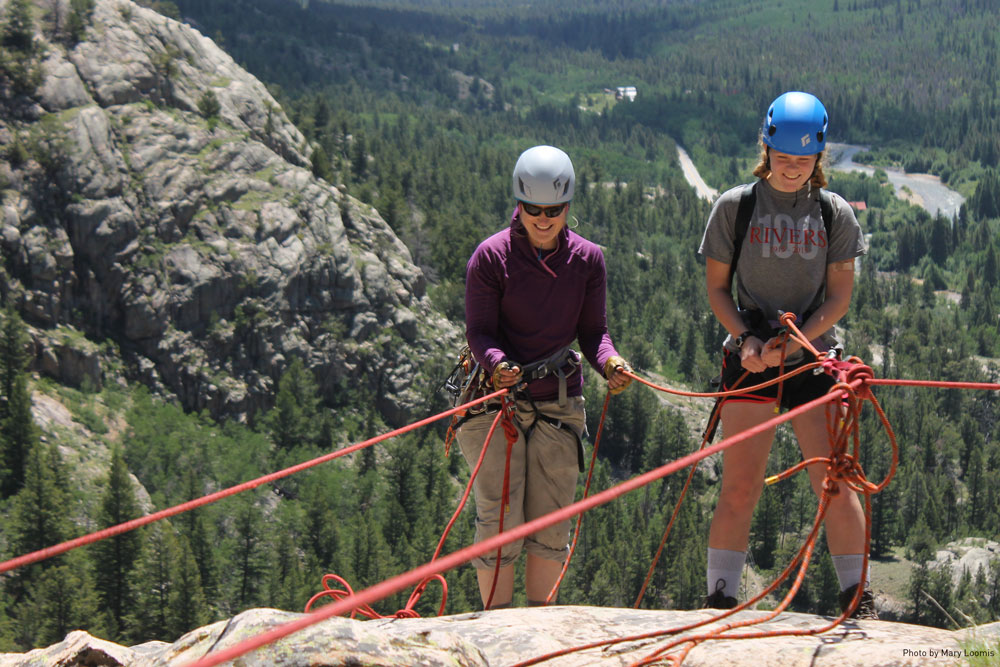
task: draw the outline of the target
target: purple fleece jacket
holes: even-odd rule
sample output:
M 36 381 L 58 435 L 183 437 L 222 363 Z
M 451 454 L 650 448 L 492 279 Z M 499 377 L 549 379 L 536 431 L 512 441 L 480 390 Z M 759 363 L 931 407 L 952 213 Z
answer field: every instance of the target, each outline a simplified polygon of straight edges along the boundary
M 537 251 L 530 244 L 520 220 L 515 217 L 509 227 L 488 238 L 477 247 L 467 265 L 465 305 L 466 313 L 466 337 L 473 355 L 489 373 L 503 360 L 522 365 L 546 359 L 578 339 L 583 356 L 603 375 L 603 364 L 612 356 L 618 354 L 608 334 L 606 312 L 606 272 L 603 254 L 599 247 L 567 228 L 561 231 L 557 248 L 539 259 Z M 533 400 L 545 401 L 558 399 L 558 377 L 551 375 L 531 383 L 528 387 Z M 582 395 L 583 376 L 579 367 L 567 376 L 567 396 Z

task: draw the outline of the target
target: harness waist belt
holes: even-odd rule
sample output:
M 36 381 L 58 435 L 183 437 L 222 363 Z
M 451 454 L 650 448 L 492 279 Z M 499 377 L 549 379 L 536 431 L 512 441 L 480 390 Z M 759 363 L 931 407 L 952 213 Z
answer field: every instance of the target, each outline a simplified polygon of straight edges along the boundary
M 558 401 L 561 408 L 567 404 L 567 377 L 566 368 L 570 369 L 570 373 L 581 366 L 580 357 L 569 347 L 565 347 L 546 359 L 538 361 L 522 366 L 522 376 L 525 383 L 543 378 L 554 373 L 559 379 Z

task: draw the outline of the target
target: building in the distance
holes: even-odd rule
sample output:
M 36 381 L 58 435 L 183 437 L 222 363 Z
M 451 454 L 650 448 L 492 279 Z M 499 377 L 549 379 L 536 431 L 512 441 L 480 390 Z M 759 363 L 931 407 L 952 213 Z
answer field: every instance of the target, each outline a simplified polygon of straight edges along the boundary
M 634 101 L 637 95 L 637 90 L 635 86 L 621 86 L 616 88 L 615 98 L 618 100 L 626 99 L 629 101 Z

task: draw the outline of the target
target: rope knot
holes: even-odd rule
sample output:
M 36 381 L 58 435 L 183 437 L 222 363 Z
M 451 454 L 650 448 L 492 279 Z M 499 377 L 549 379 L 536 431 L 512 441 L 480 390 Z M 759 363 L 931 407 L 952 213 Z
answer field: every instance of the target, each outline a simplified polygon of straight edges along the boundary
M 779 318 L 779 322 L 786 327 L 788 327 L 795 324 L 797 318 L 795 314 L 789 312 L 785 312 L 780 314 Z
M 831 454 L 827 470 L 828 478 L 834 482 L 857 482 L 859 466 L 853 456 L 845 452 L 838 452 L 834 451 Z
M 848 384 L 860 380 L 861 382 L 858 392 L 863 398 L 867 398 L 871 395 L 869 388 L 869 381 L 875 378 L 872 368 L 860 362 L 853 363 L 853 364 L 846 374 L 845 380 Z

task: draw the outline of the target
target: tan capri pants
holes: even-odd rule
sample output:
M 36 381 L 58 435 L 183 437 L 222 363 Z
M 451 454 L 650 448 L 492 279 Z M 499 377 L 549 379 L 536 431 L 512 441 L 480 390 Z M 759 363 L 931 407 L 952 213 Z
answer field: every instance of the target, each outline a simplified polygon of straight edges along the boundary
M 560 407 L 557 401 L 535 402 L 539 412 L 565 424 L 561 428 L 542 419 L 536 420 L 529 401 L 518 401 L 515 422 L 518 427 L 518 438 L 512 448 L 510 466 L 510 508 L 504 519 L 505 531 L 568 505 L 574 501 L 582 451 L 581 438 L 585 431 L 585 413 L 583 396 L 569 397 L 565 407 Z M 498 422 L 474 486 L 477 513 L 475 541 L 480 542 L 499 533 L 507 443 L 502 426 Z M 542 558 L 562 562 L 568 554 L 568 539 L 571 520 L 565 520 L 532 534 L 526 538 L 506 544 L 502 547 L 501 566 L 506 566 L 516 561 L 522 549 Z M 478 461 L 485 439 L 496 413 L 492 412 L 470 418 L 460 427 L 456 437 L 471 471 Z M 495 567 L 496 551 L 471 561 L 479 569 Z M 528 441 L 524 437 L 534 421 Z

